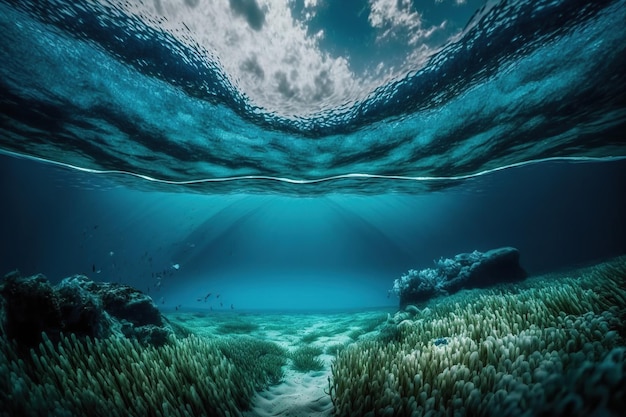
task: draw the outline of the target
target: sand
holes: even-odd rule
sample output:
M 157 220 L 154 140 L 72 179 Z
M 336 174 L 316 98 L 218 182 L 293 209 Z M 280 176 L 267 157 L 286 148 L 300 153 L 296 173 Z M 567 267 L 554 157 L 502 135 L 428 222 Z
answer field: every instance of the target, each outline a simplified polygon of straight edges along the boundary
M 330 374 L 330 369 L 304 374 L 292 370 L 287 371 L 283 382 L 255 395 L 252 402 L 252 410 L 243 413 L 247 417 L 290 416 L 294 417 L 311 416 L 332 416 L 333 406 L 330 396 L 326 394 L 328 387 L 328 378 Z
M 388 311 L 378 310 L 359 312 L 298 314 L 261 314 L 257 313 L 191 314 L 179 313 L 170 318 L 186 326 L 197 334 L 209 337 L 223 337 L 231 335 L 244 335 L 274 342 L 292 352 L 302 346 L 313 346 L 321 349 L 324 353 L 318 357 L 324 364 L 324 368 L 318 371 L 301 372 L 293 369 L 291 360 L 283 367 L 284 377 L 281 382 L 255 394 L 251 402 L 250 409 L 243 412 L 244 417 L 290 416 L 295 417 L 311 416 L 316 417 L 333 416 L 333 404 L 328 393 L 332 362 L 335 358 L 332 347 L 344 347 L 361 339 L 377 333 L 378 326 L 385 322 Z

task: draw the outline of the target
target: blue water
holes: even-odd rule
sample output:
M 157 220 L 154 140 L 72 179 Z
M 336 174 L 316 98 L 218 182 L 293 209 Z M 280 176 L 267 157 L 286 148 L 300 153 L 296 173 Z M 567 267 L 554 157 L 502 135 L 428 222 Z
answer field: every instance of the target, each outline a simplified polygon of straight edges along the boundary
M 390 191 L 422 192 L 446 186 L 453 179 L 547 158 L 605 158 L 626 156 L 622 130 L 626 119 L 625 93 L 626 43 L 626 9 L 624 1 L 540 1 L 488 2 L 474 14 L 458 37 L 436 50 L 422 64 L 352 90 L 342 96 L 336 92 L 325 101 L 276 101 L 248 95 L 239 79 L 225 71 L 221 58 L 202 40 L 211 32 L 199 33 L 186 26 L 200 10 L 182 5 L 161 17 L 149 3 L 49 1 L 45 2 L 1 1 L 0 6 L 0 92 L 0 147 L 5 151 L 90 170 L 123 172 L 144 178 L 129 177 L 124 180 L 146 186 L 145 178 L 180 184 L 181 189 L 208 193 L 249 192 L 315 195 L 332 192 L 374 194 Z
M 422 47 L 406 40 L 421 27 L 401 25 L 387 39 L 384 24 L 375 32 L 362 8 L 323 9 L 311 19 L 305 2 L 289 2 L 291 17 L 299 23 L 289 29 L 309 40 L 316 48 L 283 52 L 263 33 L 286 17 L 275 13 L 279 3 L 249 2 L 259 8 L 229 11 L 220 22 L 211 13 L 228 4 L 215 2 L 81 2 L 54 0 L 43 3 L 0 0 L 0 155 L 0 193 L 4 198 L 0 220 L 0 274 L 18 268 L 24 275 L 45 273 L 53 283 L 78 272 L 97 280 L 123 282 L 150 293 L 162 308 L 197 308 L 197 298 L 218 291 L 238 309 L 347 308 L 397 306 L 397 299 L 386 297 L 394 279 L 411 269 L 431 267 L 433 259 L 509 245 L 520 249 L 522 266 L 532 275 L 597 262 L 626 252 L 626 71 L 626 1 L 540 1 L 434 2 L 428 24 L 440 31 L 424 40 L 425 55 L 409 60 Z M 326 47 L 319 72 L 306 53 Z M 314 75 L 303 81 L 310 66 Z M 434 18 L 445 14 L 445 25 Z M 341 53 L 352 59 L 345 66 Z

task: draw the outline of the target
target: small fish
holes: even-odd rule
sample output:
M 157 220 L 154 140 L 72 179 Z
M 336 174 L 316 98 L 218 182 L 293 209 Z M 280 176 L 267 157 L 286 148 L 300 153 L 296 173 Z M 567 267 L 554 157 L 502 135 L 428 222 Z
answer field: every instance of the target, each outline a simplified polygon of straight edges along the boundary
M 216 298 L 220 298 L 220 294 L 218 294 L 217 293 Z
M 92 272 L 96 272 L 96 269 L 95 264 L 92 264 Z
M 212 293 L 209 292 L 204 298 L 205 302 L 206 302 L 209 297 L 210 297 Z
M 198 302 L 202 302 L 203 299 L 202 298 L 198 298 L 197 300 Z
M 110 251 L 109 254 L 109 256 L 114 256 L 115 253 L 112 251 Z
M 232 311 L 233 308 L 234 310 L 234 306 L 232 303 L 230 307 Z
M 220 303 L 220 307 L 223 307 L 223 303 L 221 301 Z
M 177 262 L 176 264 L 173 264 L 172 267 L 173 268 L 176 270 L 179 270 L 180 266 Z
M 164 296 L 163 298 L 162 296 L 160 300 L 161 304 L 164 304 L 165 302 Z

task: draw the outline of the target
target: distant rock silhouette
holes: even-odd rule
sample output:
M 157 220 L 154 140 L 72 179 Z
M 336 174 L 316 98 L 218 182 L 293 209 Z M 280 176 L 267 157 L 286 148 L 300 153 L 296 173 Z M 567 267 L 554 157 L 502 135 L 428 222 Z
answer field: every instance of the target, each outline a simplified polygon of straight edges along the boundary
M 462 253 L 450 258 L 442 258 L 435 262 L 435 268 L 428 268 L 421 270 L 410 270 L 400 278 L 395 280 L 393 290 L 400 298 L 400 308 L 402 309 L 408 305 L 422 303 L 434 297 L 451 294 L 463 288 L 470 288 L 485 287 L 499 283 L 516 281 L 526 277 L 526 273 L 519 264 L 519 251 L 512 247 L 503 247 L 482 253 L 477 251 L 470 253 Z
M 37 345 L 41 340 L 41 332 L 45 332 L 52 341 L 57 340 L 61 333 L 102 338 L 114 335 L 136 339 L 142 344 L 159 346 L 165 344 L 173 329 L 159 311 L 149 296 L 129 286 L 113 283 L 95 282 L 83 275 L 77 275 L 63 279 L 58 285 L 52 286 L 44 275 L 40 274 L 28 277 L 21 277 L 17 271 L 6 275 L 0 283 L 0 325 L 9 339 L 15 339 L 20 347 L 28 348 Z

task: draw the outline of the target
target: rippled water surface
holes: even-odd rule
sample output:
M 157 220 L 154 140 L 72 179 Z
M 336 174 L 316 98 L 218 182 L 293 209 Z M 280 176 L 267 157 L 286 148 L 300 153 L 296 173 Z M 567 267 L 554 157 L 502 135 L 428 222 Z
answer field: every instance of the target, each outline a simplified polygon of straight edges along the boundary
M 436 38 L 450 20 L 417 24 L 415 11 L 405 10 L 405 21 L 383 9 L 377 16 L 374 1 L 366 21 L 376 32 L 356 36 L 352 53 L 326 44 L 333 35 L 329 30 L 317 31 L 307 2 L 292 3 L 171 1 L 30 2 L 0 1 L 0 107 L 0 149 L 9 152 L 90 170 L 130 173 L 126 181 L 150 179 L 179 184 L 186 190 L 213 193 L 241 191 L 299 194 L 342 192 L 369 194 L 390 190 L 423 191 L 445 186 L 449 181 L 516 164 L 553 158 L 592 159 L 626 156 L 622 133 L 625 121 L 626 1 L 510 1 L 485 3 L 457 27 Z M 383 53 L 398 32 L 407 40 L 401 58 L 394 61 Z M 441 10 L 460 13 L 460 5 Z M 238 8 L 237 4 L 255 4 L 257 8 Z

